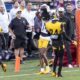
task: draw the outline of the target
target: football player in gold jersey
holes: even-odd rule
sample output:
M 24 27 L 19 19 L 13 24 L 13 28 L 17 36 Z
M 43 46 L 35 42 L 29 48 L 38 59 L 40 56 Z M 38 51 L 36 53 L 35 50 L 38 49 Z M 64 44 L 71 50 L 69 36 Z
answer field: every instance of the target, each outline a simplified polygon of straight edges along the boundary
M 71 42 L 72 42 L 71 39 L 69 39 L 65 32 L 64 27 L 61 22 L 58 21 L 58 18 L 54 18 L 54 19 L 46 23 L 46 28 L 50 34 L 50 37 L 52 41 L 53 50 L 55 51 L 55 56 L 53 68 L 53 72 L 52 75 L 55 76 L 62 77 L 61 71 L 62 71 L 63 60 L 64 50 L 64 41 L 65 39 Z M 56 72 L 56 70 L 58 59 L 59 61 L 59 65 L 58 72 Z
M 38 47 L 40 52 L 39 57 L 40 55 L 40 63 L 41 67 L 40 74 L 45 74 L 50 72 L 50 68 L 48 64 L 47 53 L 47 48 L 49 43 L 50 37 L 48 33 L 45 28 L 45 22 L 43 22 L 43 26 L 42 27 L 41 32 L 38 43 Z M 45 67 L 44 65 L 45 62 Z

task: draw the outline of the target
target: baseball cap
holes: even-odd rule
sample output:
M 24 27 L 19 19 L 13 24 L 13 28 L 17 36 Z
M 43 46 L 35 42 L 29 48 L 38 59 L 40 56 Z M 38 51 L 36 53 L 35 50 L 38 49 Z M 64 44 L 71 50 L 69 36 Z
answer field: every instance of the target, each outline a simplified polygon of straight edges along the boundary
M 58 11 L 60 12 L 64 12 L 65 11 L 63 7 L 59 7 Z

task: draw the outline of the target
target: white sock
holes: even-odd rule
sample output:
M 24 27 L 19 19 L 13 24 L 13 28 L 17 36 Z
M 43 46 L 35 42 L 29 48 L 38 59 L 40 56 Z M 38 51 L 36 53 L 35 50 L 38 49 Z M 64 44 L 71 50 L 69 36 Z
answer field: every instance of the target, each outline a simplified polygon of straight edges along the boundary
M 44 68 L 41 68 L 41 72 L 45 71 L 44 70 Z
M 46 68 L 49 68 L 49 66 L 46 66 Z

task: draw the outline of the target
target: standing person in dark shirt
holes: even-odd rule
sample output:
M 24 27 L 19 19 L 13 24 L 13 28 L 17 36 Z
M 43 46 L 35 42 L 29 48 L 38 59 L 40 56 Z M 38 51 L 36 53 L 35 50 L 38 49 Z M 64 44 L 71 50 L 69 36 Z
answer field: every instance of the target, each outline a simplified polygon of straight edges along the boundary
M 20 55 L 21 64 L 22 62 L 23 64 L 23 59 L 24 49 L 26 45 L 25 46 L 26 36 L 26 29 L 28 26 L 29 25 L 25 18 L 22 18 L 21 15 L 21 11 L 19 11 L 21 10 L 17 11 L 16 15 L 16 19 L 15 17 L 11 22 L 9 26 L 11 34 L 12 34 L 12 38 L 14 39 L 14 43 L 15 53 L 15 57 L 19 56 Z
M 70 22 L 71 26 L 70 24 L 71 30 L 71 39 L 74 40 L 75 36 L 75 15 L 74 14 L 76 13 L 73 13 L 73 7 L 71 3 L 68 3 L 66 7 L 66 9 L 65 16 L 69 18 Z
M 58 9 L 59 15 L 59 21 L 62 22 L 63 26 L 64 25 L 66 35 L 70 38 L 71 38 L 71 26 L 69 18 L 68 19 L 65 15 L 64 17 L 64 9 L 65 8 L 61 7 Z M 64 42 L 67 54 L 68 58 L 68 65 L 69 63 L 68 67 L 70 68 L 73 68 L 72 63 L 72 58 L 70 48 L 70 42 L 66 40 Z

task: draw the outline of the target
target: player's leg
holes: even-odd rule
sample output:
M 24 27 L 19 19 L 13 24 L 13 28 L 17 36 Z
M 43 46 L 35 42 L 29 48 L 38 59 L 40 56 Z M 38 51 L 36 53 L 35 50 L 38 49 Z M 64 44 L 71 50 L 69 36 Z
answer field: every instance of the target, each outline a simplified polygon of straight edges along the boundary
M 48 43 L 49 45 L 49 40 L 44 40 L 43 45 L 43 57 L 46 69 L 45 67 L 45 73 L 49 73 L 51 70 L 48 63 L 47 53 Z
M 41 68 L 40 73 L 44 73 L 45 69 L 44 68 L 44 64 L 43 53 L 43 49 L 42 48 L 38 50 L 40 51 L 39 55 L 40 59 L 40 64 Z
M 43 55 L 42 53 L 43 56 L 45 65 L 48 66 L 48 62 L 47 53 L 47 49 L 45 48 L 43 48 Z
M 43 53 L 42 53 L 44 60 L 45 65 L 48 66 L 48 62 L 47 53 L 47 49 L 49 42 L 48 40 L 44 40 L 43 43 Z
M 45 73 L 49 73 L 51 70 L 48 63 L 47 52 L 47 48 L 42 49 L 44 50 L 43 55 L 43 57 L 46 69 L 45 67 Z
M 59 55 L 59 64 L 58 73 L 58 77 L 62 77 L 61 70 L 62 72 L 63 60 L 64 49 L 61 49 Z
M 55 77 L 56 77 L 56 70 L 57 66 L 58 56 L 59 52 L 58 49 L 55 49 L 55 55 L 53 67 L 53 71 L 52 76 Z
M 39 46 L 40 54 L 40 61 L 42 65 L 41 68 L 42 66 L 42 70 L 45 70 L 43 69 L 44 67 L 44 63 L 46 67 L 45 73 L 49 73 L 50 71 L 50 69 L 48 65 L 47 52 L 48 41 L 49 42 L 48 40 L 41 40 L 40 38 L 39 42 Z
M 41 69 L 40 70 L 40 74 L 43 74 L 45 70 L 44 68 L 44 64 L 43 53 L 43 40 L 41 39 L 39 39 L 38 43 L 39 53 L 40 51 L 39 55 L 40 59 L 40 63 Z
M 20 45 L 21 41 L 17 36 L 16 39 L 14 41 L 14 50 L 15 58 L 18 57 L 19 57 L 20 51 Z

